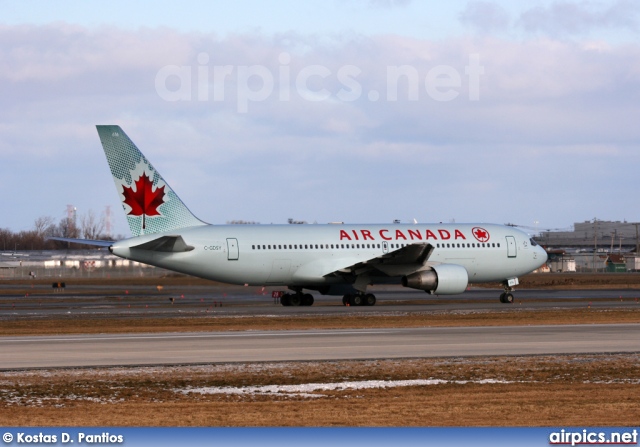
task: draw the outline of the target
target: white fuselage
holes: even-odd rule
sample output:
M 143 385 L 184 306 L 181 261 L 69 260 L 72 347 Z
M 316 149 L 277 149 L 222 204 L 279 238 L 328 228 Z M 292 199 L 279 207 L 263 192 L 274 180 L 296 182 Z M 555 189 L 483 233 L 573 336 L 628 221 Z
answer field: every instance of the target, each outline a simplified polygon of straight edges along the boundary
M 392 252 L 410 244 L 430 244 L 434 249 L 424 266 L 415 265 L 416 270 L 439 264 L 455 264 L 467 269 L 469 283 L 502 281 L 531 272 L 546 262 L 547 254 L 542 248 L 532 243 L 527 234 L 513 227 L 490 224 L 420 224 L 360 225 L 327 224 L 323 225 L 210 225 L 186 228 L 171 232 L 145 235 L 115 243 L 110 250 L 117 256 L 204 278 L 232 284 L 265 285 L 278 285 L 314 288 L 353 281 L 347 271 L 343 276 L 336 273 Z M 182 252 L 161 252 L 131 248 L 165 235 L 179 236 L 193 249 Z M 370 277 L 372 282 L 399 283 L 398 278 L 407 273 L 405 265 L 398 271 L 391 266 Z

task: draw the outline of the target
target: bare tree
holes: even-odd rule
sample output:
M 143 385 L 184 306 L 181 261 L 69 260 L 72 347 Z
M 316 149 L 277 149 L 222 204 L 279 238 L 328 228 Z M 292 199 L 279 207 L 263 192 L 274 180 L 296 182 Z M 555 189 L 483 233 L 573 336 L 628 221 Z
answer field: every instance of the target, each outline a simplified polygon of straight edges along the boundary
M 35 220 L 34 224 L 34 228 L 37 235 L 41 237 L 49 236 L 55 231 L 54 218 L 50 216 L 40 216 Z
M 82 234 L 85 239 L 97 239 L 101 235 L 103 231 L 105 226 L 105 222 L 104 218 L 97 218 L 93 210 L 89 210 L 86 214 L 82 215 L 80 221 L 80 225 Z
M 7 247 L 11 248 L 13 243 L 14 237 L 13 233 L 8 229 L 0 228 L 0 238 L 2 241 L 2 250 L 7 250 Z
M 57 236 L 68 238 L 79 238 L 79 230 L 76 224 L 73 219 L 69 218 L 64 218 L 59 222 L 56 233 L 56 237 Z

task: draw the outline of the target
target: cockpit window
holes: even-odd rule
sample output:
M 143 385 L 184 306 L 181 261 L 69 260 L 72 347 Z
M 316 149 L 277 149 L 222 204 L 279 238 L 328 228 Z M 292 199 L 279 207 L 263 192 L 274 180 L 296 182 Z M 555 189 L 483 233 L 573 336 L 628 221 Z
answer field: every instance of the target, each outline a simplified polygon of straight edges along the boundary
M 536 242 L 535 241 L 532 237 L 530 240 L 531 246 L 538 246 L 538 243 Z

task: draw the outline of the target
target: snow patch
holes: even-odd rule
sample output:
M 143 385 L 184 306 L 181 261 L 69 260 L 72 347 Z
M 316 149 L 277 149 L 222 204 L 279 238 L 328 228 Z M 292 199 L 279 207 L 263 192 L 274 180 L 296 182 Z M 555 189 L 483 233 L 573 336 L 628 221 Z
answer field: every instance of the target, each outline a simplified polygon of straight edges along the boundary
M 311 394 L 326 391 L 335 391 L 389 388 L 415 386 L 425 386 L 447 384 L 465 384 L 469 383 L 486 384 L 505 384 L 513 382 L 491 379 L 486 379 L 475 381 L 451 381 L 440 379 L 418 379 L 414 380 L 377 380 L 331 383 L 313 383 L 293 385 L 275 385 L 232 387 L 189 387 L 182 389 L 174 389 L 175 392 L 186 394 L 192 393 L 203 394 L 257 395 L 275 395 L 305 397 L 321 397 L 325 394 Z

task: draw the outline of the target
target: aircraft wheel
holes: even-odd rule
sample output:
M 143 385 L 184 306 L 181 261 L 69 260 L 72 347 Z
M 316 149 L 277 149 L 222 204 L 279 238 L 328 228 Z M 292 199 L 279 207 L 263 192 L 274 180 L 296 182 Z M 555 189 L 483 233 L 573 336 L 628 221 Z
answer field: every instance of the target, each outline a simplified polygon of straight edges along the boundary
M 363 298 L 361 294 L 355 294 L 351 296 L 350 301 L 350 305 L 354 306 L 358 306 L 362 305 L 363 301 Z
M 506 302 L 505 299 L 506 292 L 504 292 L 500 295 L 500 299 L 499 297 L 501 303 L 505 303 Z
M 314 297 L 310 294 L 304 294 L 302 298 L 302 305 L 307 306 L 312 306 L 314 302 Z
M 513 294 L 509 293 L 506 293 L 504 298 L 504 302 L 507 303 L 511 304 L 514 302 L 514 298 Z
M 347 294 L 343 296 L 342 301 L 343 306 L 346 306 L 350 301 L 350 295 Z
M 375 295 L 371 294 L 366 294 L 364 298 L 364 304 L 368 306 L 374 306 L 376 303 L 376 299 Z
M 281 297 L 280 301 L 282 306 L 290 306 L 290 301 L 291 295 L 289 294 L 285 294 Z
M 296 293 L 296 294 L 291 295 L 289 301 L 291 306 L 300 306 L 302 303 L 302 299 L 301 294 Z

